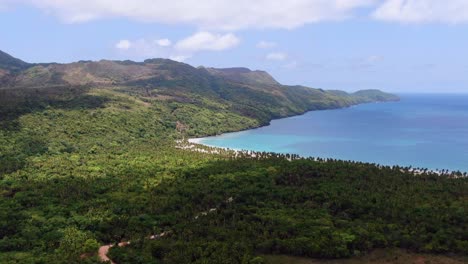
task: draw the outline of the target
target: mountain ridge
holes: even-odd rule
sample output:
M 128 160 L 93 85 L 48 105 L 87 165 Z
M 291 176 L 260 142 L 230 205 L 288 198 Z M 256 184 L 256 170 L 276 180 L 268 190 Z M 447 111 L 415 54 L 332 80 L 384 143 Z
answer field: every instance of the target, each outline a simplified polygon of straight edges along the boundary
M 105 59 L 97 61 L 87 60 L 81 60 L 76 62 L 66 63 L 27 63 L 0 50 L 0 71 L 4 75 L 8 74 L 10 69 L 16 69 L 16 75 L 25 78 L 29 77 L 33 79 L 41 77 L 41 73 L 48 71 L 62 74 L 67 72 L 67 70 L 74 70 L 78 69 L 84 71 L 78 73 L 95 73 L 95 79 L 103 78 L 109 80 L 117 74 L 121 74 L 120 83 L 114 81 L 115 84 L 126 84 L 125 82 L 138 80 L 145 77 L 145 74 L 152 73 L 154 74 L 158 69 L 157 65 L 170 64 L 189 67 L 195 70 L 206 71 L 212 75 L 224 78 L 231 81 L 248 84 L 273 85 L 282 85 L 267 72 L 262 70 L 253 70 L 243 67 L 218 68 L 201 66 L 196 68 L 188 64 L 167 59 L 159 58 L 147 59 L 142 62 L 138 62 L 129 60 L 107 60 Z M 93 79 L 82 79 L 64 78 L 65 84 L 76 85 L 85 85 L 100 84 L 101 80 L 93 83 Z M 124 70 L 141 70 L 140 75 L 132 75 L 136 72 L 125 73 Z M 36 73 L 39 75 L 27 76 L 21 76 L 29 73 Z M 14 82 L 8 84 L 14 87 L 16 83 Z M 296 85 L 296 87 L 306 87 L 304 86 Z M 20 85 L 22 80 L 20 77 L 19 82 Z M 29 69 L 34 67 L 34 71 Z M 5 83 L 0 83 L 0 85 L 5 85 Z M 71 75 L 74 73 L 67 73 Z
M 241 67 L 220 69 L 205 67 L 196 68 L 188 64 L 160 58 L 146 60 L 142 62 L 102 60 L 98 61 L 81 61 L 70 63 L 47 63 L 29 64 L 4 53 L 5 60 L 0 62 L 4 73 L 0 73 L 0 91 L 4 91 L 0 103 L 5 104 L 0 111 L 11 113 L 12 108 L 22 109 L 26 112 L 38 105 L 42 105 L 46 102 L 66 100 L 99 89 L 110 89 L 123 94 L 130 94 L 146 101 L 163 100 L 171 102 L 196 105 L 203 107 L 223 109 L 242 116 L 256 120 L 257 126 L 266 125 L 273 119 L 291 116 L 314 110 L 339 108 L 367 102 L 400 100 L 397 96 L 376 90 L 360 91 L 356 93 L 329 91 L 297 85 L 296 86 L 282 85 L 266 72 Z M 14 71 L 9 71 L 16 66 L 20 68 Z M 251 125 L 239 129 L 251 128 Z
M 25 69 L 31 65 L 32 64 L 30 64 L 12 56 L 9 54 L 0 50 L 0 70 L 9 71 L 14 71 L 12 72 L 19 71 Z

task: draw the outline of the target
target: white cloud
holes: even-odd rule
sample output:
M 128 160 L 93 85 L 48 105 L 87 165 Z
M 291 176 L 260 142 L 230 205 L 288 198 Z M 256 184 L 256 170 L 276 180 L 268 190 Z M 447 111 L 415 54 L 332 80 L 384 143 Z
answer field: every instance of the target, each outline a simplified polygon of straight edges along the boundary
M 257 43 L 256 47 L 262 49 L 264 49 L 273 48 L 277 46 L 277 43 L 269 41 L 261 41 Z
M 165 41 L 161 41 L 160 39 L 150 39 L 140 38 L 142 39 L 130 40 L 124 39 L 117 42 L 115 48 L 122 54 L 126 56 L 142 59 L 158 57 L 168 57 L 171 53 L 172 49 L 168 46 L 164 46 L 165 44 L 169 44 Z
M 122 39 L 116 43 L 115 48 L 121 52 L 125 52 L 131 55 L 142 58 L 147 57 L 152 57 L 165 56 L 169 53 L 171 44 L 172 44 L 170 40 L 166 38 L 160 39 L 148 39 L 143 38 L 134 40 Z
M 128 40 L 121 40 L 114 46 L 118 49 L 123 50 L 128 50 L 131 46 L 131 42 Z
M 468 22 L 468 0 L 386 0 L 372 15 L 375 19 L 387 21 L 392 21 L 404 23 L 450 23 L 454 24 L 459 23 L 464 23 Z
M 220 51 L 235 47 L 240 41 L 234 34 L 215 34 L 208 32 L 198 32 L 179 41 L 174 45 L 168 38 L 155 39 L 143 38 L 134 40 L 122 39 L 115 44 L 115 48 L 122 56 L 129 57 L 136 59 L 142 59 L 158 57 L 167 58 L 178 61 L 184 61 L 194 56 L 197 52 L 204 51 Z
M 153 22 L 167 24 L 181 24 L 194 26 L 201 30 L 231 31 L 245 29 L 279 29 L 293 29 L 307 24 L 325 21 L 337 21 L 353 17 L 357 9 L 365 7 L 373 8 L 378 5 L 377 9 L 370 15 L 379 20 L 407 23 L 468 23 L 468 0 L 300 0 L 282 1 L 260 0 L 253 1 L 249 0 L 189 0 L 179 1 L 157 0 L 39 0 L 0 0 L 0 10 L 18 5 L 28 5 L 42 9 L 47 14 L 53 15 L 68 23 L 77 23 L 100 19 L 123 18 L 146 22 Z
M 234 47 L 238 45 L 241 41 L 235 35 L 231 33 L 227 34 L 215 34 L 208 32 L 198 32 L 193 35 L 186 38 L 177 42 L 175 46 L 176 49 L 184 51 L 189 51 L 193 52 L 206 50 L 209 51 L 219 51 L 229 49 Z
M 180 62 L 183 62 L 192 57 L 190 56 L 192 55 L 172 55 L 174 56 L 170 56 L 169 59 Z
M 352 16 L 355 9 L 368 6 L 377 0 L 293 0 L 289 1 L 253 0 L 187 0 L 183 1 L 151 0 L 69 0 L 65 1 L 51 0 L 15 0 L 17 1 L 6 1 L 11 4 L 26 3 L 42 9 L 49 14 L 54 15 L 69 23 L 84 22 L 97 19 L 122 17 L 140 21 L 170 24 L 183 24 L 194 25 L 200 29 L 229 31 L 242 29 L 257 28 L 277 28 L 290 29 L 302 26 L 306 24 L 327 21 L 341 20 Z
M 172 42 L 168 39 L 167 38 L 163 39 L 161 39 L 154 41 L 158 44 L 157 45 L 164 47 L 166 47 L 171 46 Z
M 282 61 L 286 60 L 288 56 L 286 53 L 280 52 L 273 52 L 268 54 L 267 53 L 266 58 L 267 60 Z

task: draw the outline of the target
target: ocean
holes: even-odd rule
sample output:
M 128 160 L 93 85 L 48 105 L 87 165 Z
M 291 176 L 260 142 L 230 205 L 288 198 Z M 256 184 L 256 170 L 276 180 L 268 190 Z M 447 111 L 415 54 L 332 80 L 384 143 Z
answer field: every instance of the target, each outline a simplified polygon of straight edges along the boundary
M 359 161 L 389 165 L 420 167 L 434 170 L 439 169 L 457 170 L 468 172 L 468 95 L 454 94 L 401 94 L 401 102 L 377 103 L 364 104 L 342 109 L 317 111 L 309 112 L 303 115 L 271 121 L 271 125 L 255 129 L 199 139 L 199 143 L 212 146 L 236 149 L 298 154 L 305 157 L 317 157 Z

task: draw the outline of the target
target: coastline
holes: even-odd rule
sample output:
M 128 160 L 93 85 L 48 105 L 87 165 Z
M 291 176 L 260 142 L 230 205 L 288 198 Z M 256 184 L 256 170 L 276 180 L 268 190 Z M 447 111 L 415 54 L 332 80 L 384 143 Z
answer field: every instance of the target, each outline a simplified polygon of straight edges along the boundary
M 181 140 L 176 140 L 176 148 L 179 149 L 214 155 L 231 154 L 236 158 L 240 156 L 254 158 L 261 157 L 260 153 L 266 153 L 266 157 L 270 157 L 273 155 L 278 155 L 286 157 L 290 161 L 304 159 L 311 159 L 316 161 L 323 160 L 322 162 L 328 162 L 326 158 L 307 156 L 303 156 L 292 153 L 265 152 L 245 149 L 238 149 L 214 146 L 200 143 L 200 138 L 193 138 L 185 141 Z M 402 173 L 408 172 L 416 176 L 420 176 L 428 174 L 435 174 L 439 176 L 449 176 L 453 178 L 462 178 L 467 176 L 456 176 L 457 171 L 451 170 L 424 169 L 412 168 L 411 166 L 393 165 L 376 164 L 368 162 L 355 160 L 352 162 L 360 162 L 371 165 L 374 164 L 377 168 L 390 167 L 399 167 Z M 342 159 L 331 159 L 334 160 L 339 160 L 346 161 Z
M 330 111 L 350 108 L 359 106 L 360 105 L 374 104 L 389 103 L 396 103 L 401 101 L 401 98 L 398 94 L 398 100 L 394 100 L 382 101 L 380 100 L 368 102 L 364 102 L 352 104 L 340 107 L 335 107 L 319 109 L 311 109 L 301 112 L 295 114 L 291 114 L 283 116 L 271 118 L 268 122 L 252 127 L 248 127 L 243 129 L 231 131 L 222 132 L 221 134 L 210 135 L 210 134 L 195 138 L 189 138 L 187 141 L 191 143 L 199 144 L 211 147 L 218 148 L 223 148 L 216 146 L 200 143 L 203 139 L 211 137 L 217 137 L 222 136 L 228 134 L 254 130 L 269 126 L 270 126 L 273 121 L 291 118 L 299 117 L 307 114 L 311 112 Z M 230 147 L 226 149 L 231 149 Z
M 398 102 L 402 99 L 400 97 L 399 100 L 395 101 L 394 100 L 384 101 L 365 102 L 361 103 L 353 104 L 347 106 L 332 108 L 322 109 L 308 110 L 301 113 L 284 116 L 283 117 L 273 118 L 265 124 L 260 124 L 259 126 L 232 131 L 226 132 L 222 132 L 221 134 L 213 135 L 208 135 L 200 137 L 192 138 L 188 138 L 187 140 L 189 143 L 202 145 L 213 148 L 217 148 L 221 149 L 241 151 L 240 149 L 237 149 L 212 145 L 207 144 L 202 142 L 205 138 L 219 137 L 234 133 L 240 133 L 240 132 L 256 130 L 261 128 L 270 126 L 271 122 L 284 119 L 299 117 L 307 114 L 312 112 L 331 111 L 351 108 L 356 107 L 360 105 L 372 104 L 389 103 L 393 103 Z M 256 151 L 254 150 L 246 150 L 249 151 Z M 293 153 L 288 153 L 291 154 Z
M 203 145 L 201 142 L 203 138 L 189 138 L 187 141 L 191 143 L 197 144 L 201 144 Z
M 468 172 L 468 170 L 462 169 L 449 165 L 445 166 L 439 165 L 424 165 L 424 162 L 414 161 L 409 160 L 408 162 L 402 161 L 388 162 L 376 160 L 377 161 L 372 160 L 360 159 L 357 158 L 353 159 L 323 155 L 317 154 L 305 155 L 304 153 L 294 154 L 299 152 L 289 151 L 282 151 L 277 149 L 271 150 L 262 150 L 262 148 L 257 147 L 249 148 L 241 144 L 238 148 L 234 148 L 210 144 L 205 142 L 206 139 L 213 138 L 224 137 L 229 134 L 234 134 L 245 131 L 251 131 L 259 129 L 263 127 L 271 126 L 273 121 L 289 118 L 299 117 L 310 112 L 321 111 L 327 111 L 345 109 L 355 106 L 367 104 L 372 104 L 372 102 L 338 108 L 315 110 L 308 111 L 300 114 L 270 120 L 270 123 L 257 127 L 236 131 L 228 132 L 216 135 L 211 135 L 203 137 L 190 138 L 186 141 L 190 143 L 200 145 L 211 148 L 236 151 L 259 152 L 268 152 L 282 154 L 291 154 L 300 156 L 304 158 L 316 158 L 342 160 L 351 160 L 355 162 L 360 162 L 379 165 L 380 166 L 395 166 L 405 168 L 411 168 L 411 171 L 416 175 L 423 174 L 424 171 L 435 173 L 441 175 L 462 172 L 460 173 Z M 382 102 L 373 102 L 377 104 Z M 442 169 L 447 167 L 451 169 Z
M 207 137 L 202 137 L 204 138 L 190 138 L 186 140 L 189 144 L 196 145 L 198 145 L 214 149 L 229 151 L 240 152 L 253 151 L 255 150 L 246 150 L 233 148 L 223 147 L 212 145 L 206 144 L 201 141 L 205 138 Z M 182 144 L 185 142 L 177 140 L 176 142 L 178 146 L 178 148 L 184 148 L 184 146 Z M 229 132 L 232 133 L 238 133 L 236 132 Z M 193 148 L 191 147 L 190 147 L 188 148 Z

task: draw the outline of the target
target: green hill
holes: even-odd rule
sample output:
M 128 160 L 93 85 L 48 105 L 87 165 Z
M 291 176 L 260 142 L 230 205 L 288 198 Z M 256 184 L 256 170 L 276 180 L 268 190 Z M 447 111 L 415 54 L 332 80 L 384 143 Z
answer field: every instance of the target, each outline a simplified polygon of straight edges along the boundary
M 271 119 L 300 114 L 312 110 L 338 108 L 366 102 L 399 100 L 396 96 L 379 91 L 364 91 L 353 94 L 332 92 L 300 86 L 282 86 L 267 73 L 262 71 L 254 71 L 244 68 L 218 69 L 201 67 L 195 68 L 187 64 L 164 59 L 151 59 L 141 63 L 129 61 L 100 61 L 96 62 L 86 61 L 68 64 L 36 64 L 21 71 L 9 74 L 7 78 L 0 79 L 0 112 L 5 116 L 15 116 L 44 107 L 49 104 L 64 103 L 63 101 L 72 101 L 93 91 L 106 90 L 133 96 L 148 102 L 156 101 L 200 108 L 237 115 L 247 119 L 245 126 L 229 126 L 230 130 L 212 126 L 200 125 L 211 130 L 200 131 L 195 124 L 191 124 L 189 135 L 203 135 L 242 129 L 268 124 Z M 182 123 L 193 123 L 191 117 L 180 116 Z M 5 56 L 5 62 L 0 62 L 6 65 L 12 56 Z
M 168 60 L 154 59 L 139 63 L 128 61 L 85 61 L 68 64 L 37 64 L 18 71 L 5 73 L 0 88 L 0 263 L 99 263 L 98 246 L 131 240 L 128 247 L 112 247 L 108 255 L 117 263 L 261 263 L 277 255 L 312 257 L 324 259 L 358 257 L 378 248 L 401 248 L 414 252 L 467 256 L 468 179 L 458 174 L 440 176 L 429 172 L 416 176 L 407 168 L 333 160 L 298 159 L 295 155 L 280 155 L 272 153 L 239 154 L 198 146 L 181 145 L 175 141 L 184 137 L 214 134 L 261 126 L 275 118 L 302 113 L 309 110 L 335 108 L 373 101 L 398 100 L 395 96 L 376 91 L 367 91 L 352 94 L 279 84 L 267 73 L 242 69 L 220 69 L 198 68 Z
M 31 65 L 6 53 L 0 50 L 0 70 L 13 71 L 20 71 L 25 69 L 29 67 Z

